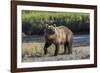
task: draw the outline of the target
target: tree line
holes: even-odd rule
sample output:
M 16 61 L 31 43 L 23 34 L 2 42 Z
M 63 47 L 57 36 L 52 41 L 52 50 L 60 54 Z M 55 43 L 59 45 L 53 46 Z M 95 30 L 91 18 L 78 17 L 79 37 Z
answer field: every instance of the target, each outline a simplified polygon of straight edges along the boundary
M 71 29 L 73 33 L 78 34 L 85 33 L 89 33 L 90 19 L 89 13 L 82 13 L 68 12 L 52 12 L 40 11 L 36 11 L 22 10 L 22 31 L 24 35 L 43 35 L 44 33 L 45 24 L 50 22 L 51 21 L 55 24 L 57 25 L 55 26 L 59 26 L 63 25 Z

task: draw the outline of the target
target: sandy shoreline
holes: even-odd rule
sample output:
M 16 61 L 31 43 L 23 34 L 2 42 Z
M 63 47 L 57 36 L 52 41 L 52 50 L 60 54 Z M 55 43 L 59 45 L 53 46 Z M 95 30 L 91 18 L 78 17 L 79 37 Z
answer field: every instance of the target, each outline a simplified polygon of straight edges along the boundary
M 90 57 L 90 47 L 88 46 L 82 46 L 78 47 L 73 47 L 73 53 L 70 55 L 64 54 L 66 55 L 60 55 L 60 54 L 56 56 L 49 55 L 49 54 L 45 56 L 35 57 L 37 56 L 29 57 L 24 57 L 22 60 L 22 62 L 38 62 L 51 61 L 55 61 L 68 60 L 76 60 L 85 59 L 89 59 Z

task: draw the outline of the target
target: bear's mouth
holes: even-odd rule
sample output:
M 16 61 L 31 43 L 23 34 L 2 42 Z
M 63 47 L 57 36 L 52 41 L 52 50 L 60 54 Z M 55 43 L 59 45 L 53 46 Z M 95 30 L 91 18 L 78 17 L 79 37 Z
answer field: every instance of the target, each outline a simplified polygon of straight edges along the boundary
M 48 32 L 48 34 L 54 34 L 56 32 L 51 29 L 49 29 Z

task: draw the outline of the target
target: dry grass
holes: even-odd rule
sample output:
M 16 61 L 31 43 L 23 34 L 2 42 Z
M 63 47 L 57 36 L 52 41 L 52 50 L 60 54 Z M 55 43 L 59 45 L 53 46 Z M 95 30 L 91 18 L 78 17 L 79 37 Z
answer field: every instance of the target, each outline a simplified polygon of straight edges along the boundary
M 23 58 L 25 56 L 43 56 L 44 50 L 43 51 L 44 43 L 23 43 L 22 46 L 22 54 Z M 53 55 L 55 50 L 55 46 L 53 45 L 51 45 L 48 49 L 48 53 L 49 55 Z M 59 49 L 59 54 L 63 53 L 64 51 L 64 49 L 62 48 Z
M 33 61 L 31 62 L 40 61 L 53 61 L 58 60 L 56 61 L 61 60 L 71 60 L 76 59 L 74 60 L 79 59 L 85 59 L 89 58 L 90 54 L 89 53 L 89 46 L 83 46 L 77 47 L 73 47 L 73 54 L 71 55 L 60 55 L 61 54 L 64 52 L 64 48 L 61 46 L 59 50 L 59 55 L 58 56 L 54 57 L 55 56 L 51 56 L 53 55 L 55 50 L 55 46 L 53 45 L 48 48 L 48 52 L 47 56 L 45 56 L 43 55 L 44 51 L 43 52 L 44 43 L 22 43 L 22 56 L 23 62 L 27 62 L 28 60 L 28 62 Z

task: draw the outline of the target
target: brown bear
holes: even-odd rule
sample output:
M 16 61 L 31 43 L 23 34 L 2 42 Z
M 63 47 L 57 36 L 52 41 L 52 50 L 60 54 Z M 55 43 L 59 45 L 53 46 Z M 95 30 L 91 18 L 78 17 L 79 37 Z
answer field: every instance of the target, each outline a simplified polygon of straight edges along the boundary
M 68 28 L 64 26 L 58 26 L 57 28 L 55 24 L 51 25 L 46 24 L 46 27 L 44 32 L 45 34 L 45 41 L 44 50 L 44 54 L 47 54 L 47 49 L 50 45 L 54 44 L 55 46 L 55 50 L 56 48 L 54 56 L 57 56 L 59 48 L 60 48 L 60 45 L 64 45 L 64 54 L 68 53 L 66 54 L 72 54 L 72 47 L 73 35 L 72 31 Z M 68 50 L 67 52 L 65 51 Z

